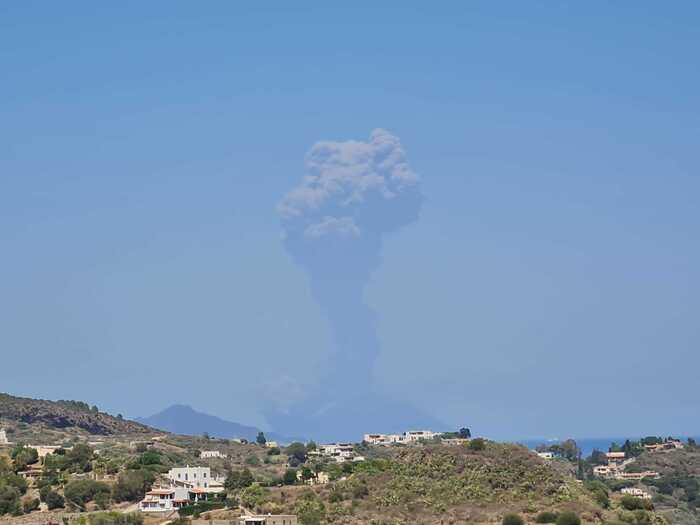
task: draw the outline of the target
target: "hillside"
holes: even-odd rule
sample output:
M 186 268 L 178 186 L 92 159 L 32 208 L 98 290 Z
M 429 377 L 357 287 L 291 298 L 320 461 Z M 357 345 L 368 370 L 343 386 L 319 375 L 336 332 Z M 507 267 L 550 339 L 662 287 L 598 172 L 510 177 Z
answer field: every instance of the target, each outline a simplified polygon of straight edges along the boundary
M 376 524 L 406 525 L 444 523 L 497 523 L 508 512 L 521 512 L 531 524 L 539 512 L 573 510 L 587 522 L 597 522 L 609 512 L 596 503 L 587 489 L 570 475 L 567 467 L 556 462 L 546 462 L 522 446 L 487 443 L 483 450 L 472 450 L 463 446 L 428 445 L 419 447 L 399 447 L 371 448 L 365 451 L 368 457 L 366 462 L 344 465 L 339 479 L 329 484 L 310 487 L 294 486 L 264 488 L 252 487 L 241 492 L 241 503 L 260 512 L 294 512 L 300 515 L 315 514 L 322 518 L 321 522 L 345 525 Z
M 73 401 L 52 401 L 17 397 L 0 392 L 0 421 L 22 423 L 32 425 L 40 425 L 50 429 L 80 429 L 90 434 L 106 436 L 120 434 L 136 434 L 151 433 L 155 431 L 143 424 L 127 420 L 94 410 L 84 403 Z

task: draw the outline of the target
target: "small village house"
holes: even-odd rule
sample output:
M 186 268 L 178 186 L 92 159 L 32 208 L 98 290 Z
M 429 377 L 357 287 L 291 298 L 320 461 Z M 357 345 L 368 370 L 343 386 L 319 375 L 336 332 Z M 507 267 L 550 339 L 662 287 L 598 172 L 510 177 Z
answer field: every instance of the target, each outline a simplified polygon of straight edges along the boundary
M 251 516 L 242 516 L 240 519 L 240 525 L 298 525 L 297 515 L 275 515 L 267 514 L 269 515 Z

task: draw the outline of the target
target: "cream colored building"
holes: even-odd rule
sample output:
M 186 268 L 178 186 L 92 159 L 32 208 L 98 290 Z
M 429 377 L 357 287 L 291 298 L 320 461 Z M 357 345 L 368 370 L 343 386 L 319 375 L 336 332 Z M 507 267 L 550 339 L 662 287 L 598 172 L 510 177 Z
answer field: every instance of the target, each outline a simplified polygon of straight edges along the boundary
M 240 519 L 240 525 L 298 525 L 298 521 L 296 515 L 275 515 L 267 514 L 269 515 L 249 516 L 242 516 Z
M 639 488 L 635 487 L 628 487 L 620 489 L 622 494 L 629 495 L 643 499 L 652 499 L 651 494 Z
M 0 428 L 0 445 L 9 445 L 10 443 L 7 437 L 6 432 L 4 428 Z
M 215 450 L 212 450 L 208 451 L 201 451 L 200 454 L 200 458 L 204 459 L 213 458 L 226 458 L 227 456 L 219 451 Z

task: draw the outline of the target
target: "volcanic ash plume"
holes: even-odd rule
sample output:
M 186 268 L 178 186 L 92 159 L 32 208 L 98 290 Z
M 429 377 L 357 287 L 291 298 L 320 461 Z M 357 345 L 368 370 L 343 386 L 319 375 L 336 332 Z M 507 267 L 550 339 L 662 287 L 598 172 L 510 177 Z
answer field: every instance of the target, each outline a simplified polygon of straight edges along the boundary
M 331 357 L 332 369 L 327 380 L 334 385 L 333 392 L 348 392 L 359 389 L 370 389 L 372 369 L 379 351 L 374 315 L 364 301 L 363 292 L 372 272 L 379 265 L 384 235 L 416 220 L 422 203 L 418 176 L 411 170 L 398 138 L 385 130 L 375 129 L 367 142 L 317 142 L 304 159 L 307 172 L 300 185 L 285 196 L 279 207 L 283 226 L 285 247 L 296 262 L 308 271 L 313 296 L 330 322 L 336 347 Z

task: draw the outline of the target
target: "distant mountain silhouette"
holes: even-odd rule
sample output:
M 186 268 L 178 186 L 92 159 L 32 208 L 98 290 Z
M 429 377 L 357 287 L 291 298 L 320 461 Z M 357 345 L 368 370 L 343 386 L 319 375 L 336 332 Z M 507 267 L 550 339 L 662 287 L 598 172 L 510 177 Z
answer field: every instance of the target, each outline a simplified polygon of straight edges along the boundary
M 178 434 L 196 436 L 200 436 L 206 433 L 212 437 L 231 439 L 240 438 L 254 441 L 260 429 L 256 427 L 243 425 L 235 422 L 227 421 L 218 417 L 199 412 L 186 405 L 177 404 L 169 407 L 159 413 L 143 418 L 135 418 L 135 420 L 143 424 L 166 431 Z M 294 440 L 277 434 L 265 432 L 267 440 L 274 440 L 286 443 Z

